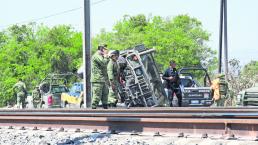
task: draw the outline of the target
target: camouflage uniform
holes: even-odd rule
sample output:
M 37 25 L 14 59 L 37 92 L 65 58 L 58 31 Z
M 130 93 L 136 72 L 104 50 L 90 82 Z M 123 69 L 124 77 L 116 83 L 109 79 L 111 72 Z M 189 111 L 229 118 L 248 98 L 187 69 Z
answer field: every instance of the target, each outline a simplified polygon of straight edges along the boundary
M 225 106 L 225 102 L 227 99 L 228 89 L 228 85 L 225 79 L 225 75 L 221 75 L 219 78 L 219 88 L 220 86 L 219 90 L 220 94 L 221 98 L 220 96 L 221 99 L 217 102 L 219 104 L 216 106 Z
M 107 68 L 107 64 L 109 59 L 104 57 L 101 55 L 100 55 L 98 51 L 92 56 L 91 62 L 92 60 L 92 71 L 91 75 L 92 89 L 92 108 L 96 108 L 98 106 L 100 99 L 102 102 L 103 107 L 107 106 L 108 100 L 108 85 L 109 87 L 108 81 Z
M 41 97 L 40 90 L 37 88 L 36 88 L 32 91 L 32 95 L 33 103 L 34 108 L 38 108 L 41 104 L 40 105 L 41 101 Z
M 212 81 L 212 86 L 211 86 L 214 91 L 214 97 L 213 95 L 214 102 L 214 106 L 224 106 L 227 95 L 228 87 L 227 83 L 225 79 L 225 76 L 223 75 L 218 75 L 216 79 Z
M 25 100 L 27 91 L 26 90 L 26 86 L 24 82 L 20 81 L 16 83 L 13 87 L 15 93 L 17 98 L 17 102 L 15 103 L 17 103 L 17 107 L 20 108 L 24 108 L 25 106 Z
M 111 85 L 110 86 L 109 88 L 108 103 L 111 106 L 115 107 L 118 101 L 118 90 L 117 90 L 119 82 L 118 84 L 118 76 L 119 72 L 118 71 L 118 65 L 116 61 L 112 60 L 110 60 L 107 67 L 108 77 L 109 80 Z

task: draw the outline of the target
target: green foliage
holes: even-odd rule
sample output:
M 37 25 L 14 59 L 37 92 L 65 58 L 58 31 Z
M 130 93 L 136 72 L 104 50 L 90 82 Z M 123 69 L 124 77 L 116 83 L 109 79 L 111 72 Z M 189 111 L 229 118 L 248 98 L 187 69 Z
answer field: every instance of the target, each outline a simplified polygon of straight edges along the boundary
M 43 25 L 36 25 L 34 22 L 26 25 L 13 25 L 4 31 L 0 32 L 0 99 L 0 106 L 5 105 L 7 101 L 13 101 L 15 99 L 12 93 L 12 87 L 19 77 L 25 81 L 29 91 L 42 80 L 48 73 L 62 73 L 75 71 L 82 64 L 82 33 L 74 31 L 71 26 L 61 25 L 50 28 Z M 192 18 L 187 15 L 180 15 L 174 18 L 164 18 L 157 16 L 147 18 L 145 15 L 130 16 L 126 15 L 122 20 L 117 22 L 113 28 L 113 32 L 107 32 L 103 29 L 100 34 L 93 38 L 93 49 L 92 54 L 95 52 L 98 45 L 105 43 L 112 49 L 122 50 L 140 44 L 144 44 L 149 48 L 156 48 L 157 52 L 155 56 L 156 61 L 163 69 L 168 66 L 169 60 L 174 59 L 177 63 L 179 67 L 197 65 L 209 66 L 210 68 L 214 68 L 215 60 L 215 53 L 204 43 L 209 41 L 209 33 L 203 30 L 201 22 L 194 18 Z
M 239 92 L 243 90 L 251 87 L 256 83 L 258 82 L 258 61 L 252 61 L 247 64 L 242 68 L 241 69 L 240 62 L 240 61 L 236 59 L 233 59 L 229 61 L 230 69 L 228 77 L 229 86 L 232 91 L 234 97 L 235 96 L 239 93 Z
M 244 67 L 242 71 L 242 74 L 245 74 L 255 78 L 258 76 L 258 61 L 252 61 L 250 62 L 246 65 Z
M 113 32 L 107 32 L 103 29 L 99 35 L 97 35 L 93 40 L 93 48 L 97 49 L 97 45 L 103 43 L 107 43 L 112 49 L 116 49 L 121 50 L 132 47 L 138 44 L 145 44 L 149 48 L 156 48 L 157 52 L 155 56 L 157 63 L 165 69 L 168 65 L 169 60 L 173 59 L 178 63 L 178 67 L 198 65 L 201 65 L 205 67 L 209 66 L 209 69 L 214 69 L 215 64 L 216 60 L 215 54 L 216 52 L 212 50 L 204 43 L 210 40 L 209 39 L 210 34 L 204 30 L 203 30 L 201 22 L 194 18 L 192 18 L 187 15 L 180 15 L 172 19 L 170 18 L 166 19 L 158 16 L 147 18 L 143 15 L 131 16 L 126 15 L 121 21 L 117 22 L 113 28 Z
M 73 30 L 70 26 L 62 25 L 56 26 L 52 28 L 49 28 L 43 25 L 38 26 L 33 23 L 26 25 L 14 25 L 7 29 L 6 31 L 0 32 L 0 76 L 0 105 L 3 106 L 7 101 L 11 101 L 15 100 L 12 89 L 12 87 L 16 82 L 18 78 L 22 78 L 25 82 L 29 90 L 33 89 L 34 86 L 38 85 L 41 80 L 49 73 L 59 73 L 72 72 L 77 69 L 80 65 L 82 61 L 82 38 L 81 33 Z

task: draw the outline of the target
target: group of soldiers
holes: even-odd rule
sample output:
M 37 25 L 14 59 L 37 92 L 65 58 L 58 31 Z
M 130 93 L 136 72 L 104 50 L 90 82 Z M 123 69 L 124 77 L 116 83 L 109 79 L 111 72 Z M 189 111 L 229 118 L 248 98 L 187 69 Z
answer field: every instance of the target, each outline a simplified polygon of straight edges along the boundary
M 107 45 L 100 45 L 99 47 L 98 45 L 98 50 L 93 55 L 91 59 L 92 65 L 91 81 L 92 85 L 92 109 L 96 109 L 98 107 L 100 100 L 103 108 L 107 110 L 108 106 L 112 107 L 116 107 L 118 100 L 118 94 L 119 74 L 119 68 L 117 62 L 119 55 L 119 51 L 117 50 L 108 50 Z
M 119 73 L 120 68 L 117 62 L 119 58 L 119 50 L 108 50 L 107 45 L 99 45 L 97 51 L 93 55 L 91 59 L 92 65 L 91 81 L 92 85 L 92 101 L 91 103 L 92 109 L 96 109 L 101 101 L 103 109 L 107 109 L 109 107 L 116 107 L 118 102 L 118 92 L 119 84 L 121 83 L 121 79 Z M 176 95 L 178 102 L 179 108 L 182 104 L 182 96 L 179 87 L 179 81 L 180 81 L 176 67 L 176 62 L 172 60 L 169 62 L 170 66 L 168 69 L 166 69 L 162 77 L 163 80 L 165 80 L 165 87 L 168 91 L 167 97 L 171 107 L 173 106 L 172 101 L 173 103 L 173 96 Z M 225 80 L 223 75 L 219 75 L 214 81 L 213 79 L 211 87 L 214 91 L 213 98 L 216 106 L 223 106 L 223 102 L 227 92 L 227 84 Z M 16 94 L 17 100 L 17 108 L 25 108 L 25 101 L 27 93 L 26 86 L 24 82 L 20 78 L 17 83 L 13 87 Z M 38 98 L 32 100 L 40 100 L 40 96 L 40 92 L 38 88 L 31 92 L 35 94 L 32 96 L 38 96 Z M 132 63 L 138 63 L 138 59 L 136 56 L 132 56 Z M 39 104 L 40 101 L 35 103 L 35 104 Z
M 26 100 L 28 96 L 27 96 L 28 94 L 26 85 L 22 80 L 20 77 L 17 82 L 14 84 L 13 89 L 16 99 L 16 108 L 21 108 L 19 109 L 25 108 L 27 104 L 26 105 Z M 33 97 L 28 99 L 32 99 L 32 104 L 34 107 L 35 108 L 39 107 L 41 102 L 41 94 L 38 86 L 36 86 L 32 92 L 31 97 Z
M 92 85 L 92 103 L 91 105 L 93 109 L 96 109 L 100 101 L 102 102 L 102 107 L 107 110 L 108 106 L 112 107 L 116 107 L 116 105 L 118 101 L 118 91 L 119 83 L 121 80 L 119 77 L 119 67 L 117 63 L 117 61 L 119 57 L 119 51 L 115 50 L 108 50 L 107 45 L 100 45 L 102 46 L 98 46 L 98 49 L 92 57 L 91 59 L 92 65 L 91 81 Z M 165 87 L 170 90 L 168 96 L 169 102 L 171 102 L 170 106 L 172 106 L 173 96 L 175 93 L 178 99 L 178 106 L 181 106 L 182 98 L 179 88 L 179 78 L 176 67 L 176 62 L 174 61 L 170 61 L 170 66 L 165 72 L 162 77 L 165 81 L 166 82 L 166 86 Z M 138 65 L 133 63 L 139 63 L 138 60 L 137 56 L 133 55 L 130 64 L 133 65 Z

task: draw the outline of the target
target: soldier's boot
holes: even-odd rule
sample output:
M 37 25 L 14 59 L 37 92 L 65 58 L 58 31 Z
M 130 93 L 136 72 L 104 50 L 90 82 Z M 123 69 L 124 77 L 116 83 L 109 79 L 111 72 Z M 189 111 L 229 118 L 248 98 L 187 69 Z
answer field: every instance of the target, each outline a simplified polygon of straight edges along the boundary
M 17 102 L 16 104 L 16 108 L 21 109 L 21 105 L 20 102 Z
M 171 107 L 173 107 L 173 96 L 169 98 L 168 99 L 170 108 Z
M 114 103 L 110 103 L 110 107 L 113 108 L 117 107 L 116 106 L 116 104 Z
M 178 101 L 178 107 L 182 107 L 182 101 Z
M 174 107 L 173 106 L 172 100 L 169 105 L 170 107 Z
M 96 109 L 97 107 L 96 106 L 92 106 L 92 109 Z
M 94 109 L 98 108 L 97 107 L 97 105 L 93 104 L 92 104 L 91 108 Z
M 103 104 L 102 106 L 104 109 L 108 109 L 108 105 L 107 104 Z

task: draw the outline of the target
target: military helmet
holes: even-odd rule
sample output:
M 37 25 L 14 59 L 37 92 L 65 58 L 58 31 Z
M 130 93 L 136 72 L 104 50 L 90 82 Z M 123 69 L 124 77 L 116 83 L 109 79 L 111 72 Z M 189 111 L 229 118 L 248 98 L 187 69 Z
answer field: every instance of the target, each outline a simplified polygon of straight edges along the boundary
M 98 45 L 98 50 L 100 50 L 104 49 L 108 50 L 108 46 L 107 48 L 108 45 L 106 44 L 100 44 L 102 45 Z
M 117 50 L 110 50 L 108 54 L 109 57 L 113 57 L 111 56 L 116 55 L 118 56 L 119 55 L 119 51 Z

